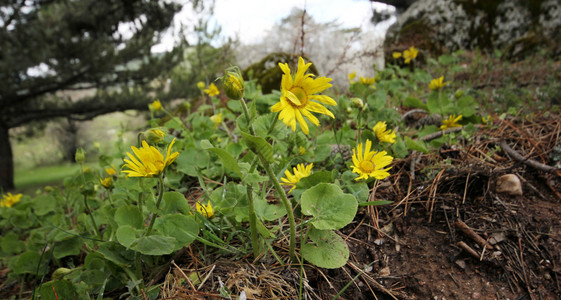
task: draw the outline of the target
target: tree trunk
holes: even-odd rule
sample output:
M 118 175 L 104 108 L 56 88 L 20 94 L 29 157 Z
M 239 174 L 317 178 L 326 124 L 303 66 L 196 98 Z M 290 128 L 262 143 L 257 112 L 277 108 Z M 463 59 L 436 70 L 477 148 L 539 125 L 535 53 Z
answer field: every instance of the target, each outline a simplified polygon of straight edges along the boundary
M 0 187 L 3 191 L 10 190 L 14 188 L 14 179 L 13 156 L 9 136 L 9 129 L 4 123 L 0 121 Z

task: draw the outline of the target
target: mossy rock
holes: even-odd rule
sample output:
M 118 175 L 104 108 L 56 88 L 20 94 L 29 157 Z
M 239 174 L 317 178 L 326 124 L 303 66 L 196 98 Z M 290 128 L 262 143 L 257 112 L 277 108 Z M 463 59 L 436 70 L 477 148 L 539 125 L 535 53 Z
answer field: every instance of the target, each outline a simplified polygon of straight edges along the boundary
M 247 79 L 257 79 L 257 83 L 261 86 L 261 89 L 264 94 L 269 93 L 273 90 L 280 90 L 282 75 L 283 73 L 278 64 L 287 62 L 292 71 L 296 70 L 299 56 L 281 52 L 269 54 L 260 61 L 251 65 L 244 70 L 243 71 L 243 77 Z M 308 70 L 308 73 L 319 74 L 314 64 L 313 63 Z M 303 57 L 306 63 L 312 62 L 305 57 Z
M 498 49 L 505 54 L 506 59 L 515 60 L 523 57 L 538 47 L 546 48 L 553 57 L 558 56 L 560 47 L 561 17 L 561 4 L 556 0 L 538 0 L 534 1 L 508 0 L 468 1 L 458 0 L 419 0 L 412 5 L 403 13 L 399 16 L 397 21 L 387 32 L 384 47 L 386 61 L 392 62 L 391 54 L 395 51 L 401 51 L 413 45 L 432 57 L 461 49 L 480 49 L 484 51 L 491 51 Z

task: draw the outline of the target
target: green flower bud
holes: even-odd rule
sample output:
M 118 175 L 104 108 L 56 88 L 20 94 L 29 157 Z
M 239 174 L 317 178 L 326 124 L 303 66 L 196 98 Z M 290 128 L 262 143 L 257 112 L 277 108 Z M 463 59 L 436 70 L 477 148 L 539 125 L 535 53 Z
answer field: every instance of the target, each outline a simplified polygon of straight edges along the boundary
M 353 106 L 359 108 L 359 109 L 363 109 L 364 107 L 364 103 L 362 99 L 358 98 L 352 98 L 351 101 Z
M 72 269 L 64 268 L 59 268 L 53 272 L 52 277 L 53 280 L 59 280 L 63 278 L 65 276 L 73 272 L 73 270 Z
M 224 89 L 225 94 L 231 99 L 236 100 L 240 100 L 244 95 L 244 91 L 245 85 L 240 69 L 236 66 L 226 69 L 225 74 L 222 78 Z
M 148 130 L 143 133 L 144 139 L 150 144 L 158 144 L 163 142 L 164 140 L 165 134 L 162 130 L 152 128 Z
M 462 96 L 463 96 L 464 92 L 464 91 L 460 89 L 456 91 L 454 95 L 455 98 L 458 99 Z
M 85 159 L 85 157 L 86 153 L 84 149 L 80 147 L 81 148 L 78 148 L 75 154 L 75 161 L 80 164 L 84 163 Z

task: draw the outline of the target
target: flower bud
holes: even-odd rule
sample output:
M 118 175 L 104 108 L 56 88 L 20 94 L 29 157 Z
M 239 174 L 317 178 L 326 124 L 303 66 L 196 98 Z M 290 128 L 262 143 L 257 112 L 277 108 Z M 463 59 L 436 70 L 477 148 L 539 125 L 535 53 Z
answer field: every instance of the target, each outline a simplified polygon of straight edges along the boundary
M 84 163 L 85 159 L 85 157 L 86 153 L 84 149 L 80 147 L 81 148 L 78 148 L 75 154 L 75 161 L 80 164 Z
M 224 89 L 225 94 L 231 99 L 236 100 L 240 100 L 244 95 L 244 91 L 245 85 L 240 69 L 236 66 L 226 69 L 224 77 L 222 77 Z
M 457 99 L 458 99 L 463 96 L 464 92 L 463 90 L 459 89 L 454 93 L 454 97 Z
M 203 81 L 199 81 L 197 84 L 197 87 L 201 90 L 203 90 L 204 89 L 206 85 L 205 84 Z
M 364 107 L 364 103 L 362 99 L 358 98 L 352 98 L 351 101 L 353 106 L 359 108 L 359 109 L 363 109 Z
M 143 133 L 144 139 L 150 144 L 158 144 L 163 142 L 164 140 L 165 134 L 162 130 L 152 128 L 147 130 Z
M 58 268 L 58 269 L 54 271 L 52 275 L 51 275 L 53 280 L 58 280 L 63 279 L 63 277 L 73 272 L 73 270 L 72 269 L 64 268 Z
M 113 182 L 111 177 L 107 177 L 103 179 L 100 179 L 100 184 L 104 187 L 109 190 L 112 189 L 113 185 Z
M 150 104 L 149 103 L 149 107 L 150 111 L 158 111 L 162 109 L 163 108 L 161 103 L 160 100 L 156 100 Z
M 222 113 L 218 113 L 220 114 L 216 114 L 210 117 L 210 120 L 213 122 L 215 130 L 221 123 L 222 123 L 223 119 Z

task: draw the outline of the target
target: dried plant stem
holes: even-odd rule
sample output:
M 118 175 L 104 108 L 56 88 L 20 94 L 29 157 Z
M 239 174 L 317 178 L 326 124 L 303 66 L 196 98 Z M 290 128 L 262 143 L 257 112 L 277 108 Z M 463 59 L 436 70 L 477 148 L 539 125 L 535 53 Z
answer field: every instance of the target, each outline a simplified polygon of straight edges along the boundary
M 557 168 L 547 165 L 541 163 L 532 159 L 526 158 L 525 158 L 520 154 L 516 151 L 511 148 L 506 142 L 507 141 L 502 140 L 500 143 L 500 146 L 503 150 L 506 153 L 516 160 L 524 163 L 529 166 L 542 171 L 547 172 L 556 173 L 561 176 L 560 171 L 561 173 L 561 170 Z

